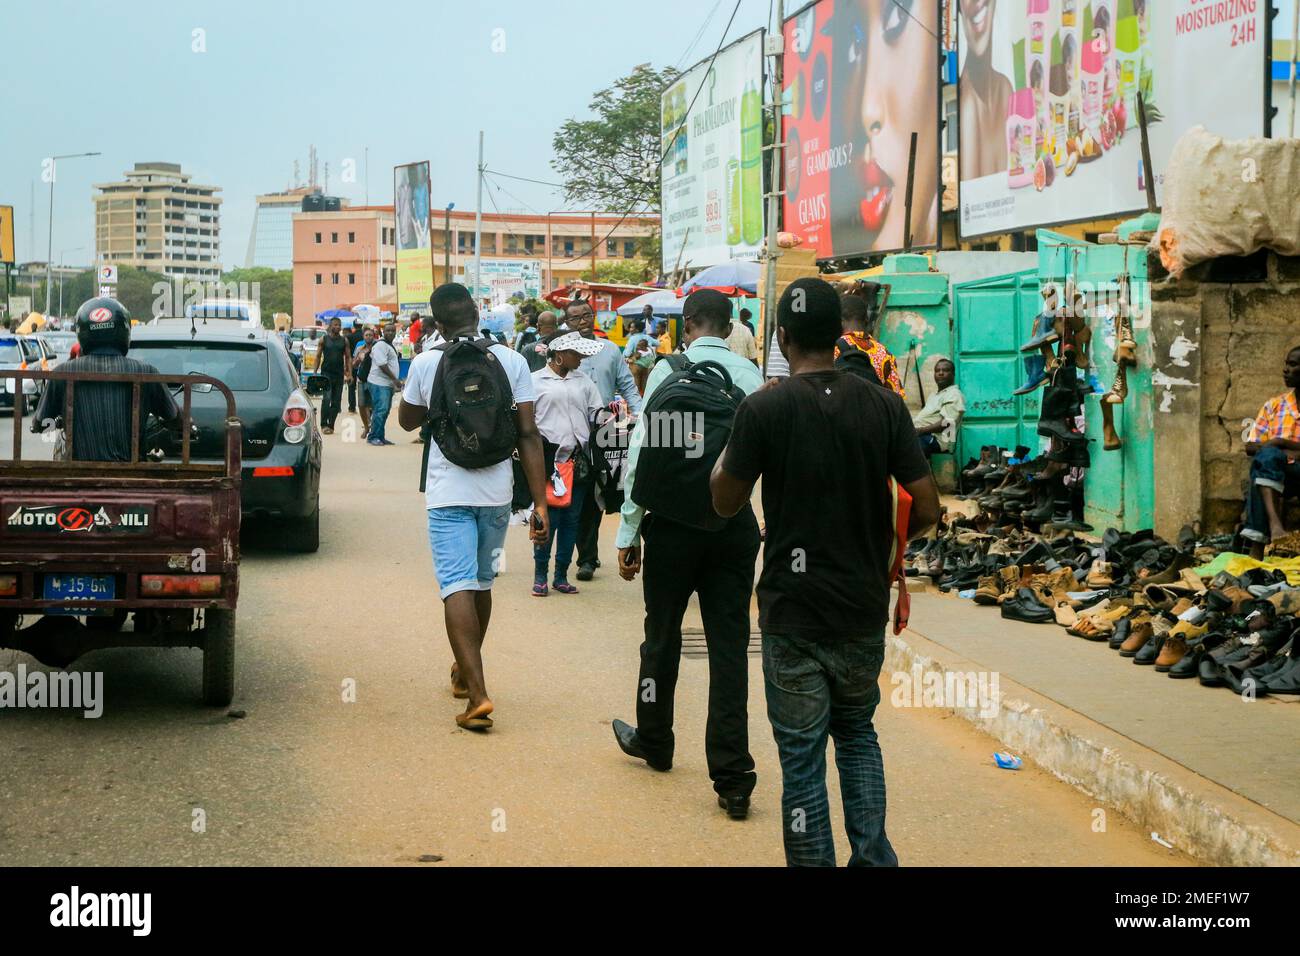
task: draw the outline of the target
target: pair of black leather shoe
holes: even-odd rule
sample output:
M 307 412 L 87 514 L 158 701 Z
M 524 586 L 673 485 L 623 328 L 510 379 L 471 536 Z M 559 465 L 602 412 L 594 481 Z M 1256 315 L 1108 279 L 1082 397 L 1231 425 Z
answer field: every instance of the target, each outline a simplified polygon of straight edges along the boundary
M 1031 588 L 1023 587 L 1018 589 L 1015 596 L 1001 604 L 1001 617 L 1005 619 L 1044 624 L 1053 623 L 1055 619 L 1053 610 L 1041 602 Z
M 1167 674 L 1171 679 L 1186 679 L 1198 676 L 1201 662 L 1209 652 L 1218 648 L 1228 640 L 1228 633 L 1223 630 L 1211 630 L 1200 638 L 1189 641 L 1188 651 L 1179 661 L 1171 666 Z

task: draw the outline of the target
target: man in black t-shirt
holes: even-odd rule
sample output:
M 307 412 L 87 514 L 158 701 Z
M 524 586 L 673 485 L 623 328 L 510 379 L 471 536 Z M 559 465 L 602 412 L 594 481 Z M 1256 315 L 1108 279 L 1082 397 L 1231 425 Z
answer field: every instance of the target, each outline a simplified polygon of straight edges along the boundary
M 792 375 L 749 396 L 739 407 L 729 442 L 714 469 L 710 483 L 716 512 L 727 517 L 745 506 L 760 475 L 766 531 L 763 567 L 757 588 L 768 711 L 782 763 L 784 847 L 789 865 L 835 865 L 825 780 L 827 733 L 834 738 L 853 865 L 897 865 L 897 859 L 885 833 L 885 784 L 880 750 L 872 719 L 880 698 L 878 680 L 884 653 L 884 629 L 889 607 L 889 556 L 895 533 L 891 477 L 913 497 L 908 536 L 921 535 L 939 519 L 939 498 L 903 400 L 888 390 L 834 369 L 834 348 L 841 331 L 841 302 L 830 285 L 819 279 L 799 279 L 789 286 L 778 304 L 776 337 Z
M 321 417 L 323 434 L 332 434 L 337 417 L 340 411 L 344 383 L 352 380 L 351 361 L 351 352 L 348 341 L 341 335 L 341 320 L 336 317 L 330 320 L 326 335 L 320 341 L 319 348 L 318 371 L 328 381 L 323 395 Z
M 354 320 L 354 324 L 342 336 L 348 344 L 348 356 L 355 356 L 358 347 L 363 340 L 363 330 L 361 324 L 358 320 Z M 348 409 L 349 413 L 357 413 L 357 391 L 358 379 L 354 373 L 347 379 Z M 364 384 L 361 391 L 365 393 Z

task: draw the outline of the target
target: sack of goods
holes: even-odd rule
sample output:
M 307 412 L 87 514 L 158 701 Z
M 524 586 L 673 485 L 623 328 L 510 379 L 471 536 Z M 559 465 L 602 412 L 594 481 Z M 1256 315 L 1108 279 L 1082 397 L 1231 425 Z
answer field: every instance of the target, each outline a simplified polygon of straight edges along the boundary
M 1164 267 L 1176 278 L 1189 266 L 1218 257 L 1248 255 L 1264 247 L 1287 256 L 1300 255 L 1300 219 L 1295 212 L 1295 197 L 1300 195 L 1300 140 L 1272 139 L 1225 140 L 1196 125 L 1178 140 L 1170 157 L 1165 177 L 1161 223 L 1151 245 L 1158 250 Z
M 432 438 L 447 459 L 455 465 L 469 469 L 485 468 L 510 458 L 518 440 L 513 394 L 507 373 L 490 350 L 493 341 L 486 339 L 459 339 L 436 346 L 443 354 L 435 374 L 428 417 Z
M 632 494 L 633 500 L 651 513 L 700 530 L 720 530 L 728 521 L 714 512 L 709 484 L 711 470 L 728 441 L 737 409 L 745 396 L 722 365 L 712 362 L 691 363 L 682 355 L 673 355 L 665 359 L 671 366 L 671 374 L 655 388 L 643 409 L 638 429 L 640 446 Z

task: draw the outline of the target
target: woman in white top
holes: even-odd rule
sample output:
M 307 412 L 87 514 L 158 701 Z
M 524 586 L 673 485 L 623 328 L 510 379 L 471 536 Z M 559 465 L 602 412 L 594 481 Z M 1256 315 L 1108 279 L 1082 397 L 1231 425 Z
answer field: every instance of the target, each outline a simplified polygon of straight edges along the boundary
M 536 424 L 542 437 L 547 470 L 556 493 L 562 497 L 567 483 L 572 485 L 569 504 L 564 507 L 549 506 L 551 533 L 546 543 L 534 545 L 535 577 L 532 594 L 539 597 L 548 596 L 547 578 L 553 543 L 555 547 L 555 568 L 551 586 L 560 593 L 573 594 L 579 590 L 567 581 L 567 573 L 576 544 L 579 519 L 584 498 L 591 490 L 591 479 L 587 476 L 582 453 L 590 439 L 591 417 L 604 403 L 594 382 L 578 368 L 582 359 L 601 350 L 602 342 L 586 338 L 576 332 L 558 332 L 546 337 L 547 364 L 532 374 L 537 397 L 535 407 Z M 560 478 L 558 465 L 573 462 L 567 481 Z

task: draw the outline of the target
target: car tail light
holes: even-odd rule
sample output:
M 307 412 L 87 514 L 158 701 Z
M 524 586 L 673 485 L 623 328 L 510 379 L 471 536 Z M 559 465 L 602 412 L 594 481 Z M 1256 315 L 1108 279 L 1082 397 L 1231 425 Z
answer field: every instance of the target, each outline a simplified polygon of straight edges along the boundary
M 262 466 L 253 469 L 253 477 L 292 477 L 294 474 L 294 468 L 290 466 Z
M 18 585 L 18 575 L 0 575 L 0 596 L 11 597 L 17 595 Z
M 285 426 L 303 426 L 308 422 L 312 409 L 312 405 L 306 396 L 300 389 L 296 389 L 291 394 L 284 409 L 282 417 Z
M 142 575 L 140 579 L 140 590 L 142 595 L 151 597 L 164 596 L 202 596 L 219 594 L 221 590 L 221 575 Z

